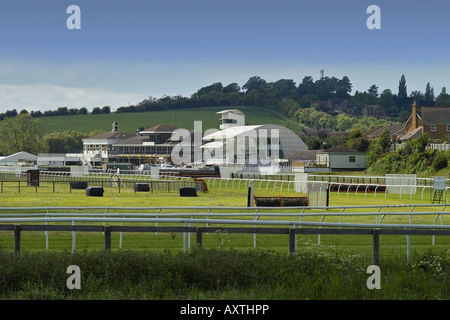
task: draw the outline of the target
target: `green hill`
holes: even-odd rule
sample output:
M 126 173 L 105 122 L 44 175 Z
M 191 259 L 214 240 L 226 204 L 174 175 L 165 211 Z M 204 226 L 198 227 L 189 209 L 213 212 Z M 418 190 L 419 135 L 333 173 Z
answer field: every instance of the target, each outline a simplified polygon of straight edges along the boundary
M 190 129 L 194 129 L 194 121 L 202 121 L 202 127 L 203 131 L 214 128 L 218 129 L 220 124 L 220 115 L 215 113 L 222 110 L 231 109 L 230 107 L 206 107 L 208 108 L 184 109 L 165 111 L 159 111 L 132 113 L 119 113 L 78 115 L 47 117 L 39 118 L 41 123 L 43 134 L 56 131 L 74 130 L 87 133 L 96 130 L 109 131 L 113 122 L 118 121 L 120 130 L 131 132 L 135 132 L 138 127 L 148 128 L 161 123 L 172 124 L 180 128 Z M 298 134 L 301 130 L 301 126 L 293 122 L 271 110 L 257 107 L 241 107 L 235 107 L 246 114 L 246 124 L 250 125 L 269 124 L 275 124 L 288 127 Z

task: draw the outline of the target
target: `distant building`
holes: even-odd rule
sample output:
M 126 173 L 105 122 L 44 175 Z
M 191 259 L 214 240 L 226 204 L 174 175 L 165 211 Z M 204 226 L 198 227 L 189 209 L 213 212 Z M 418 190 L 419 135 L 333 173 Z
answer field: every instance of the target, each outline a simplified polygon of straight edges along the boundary
M 341 171 L 358 171 L 365 170 L 367 166 L 366 153 L 362 152 L 357 152 L 347 148 L 336 147 L 325 150 L 318 150 L 298 151 L 294 152 L 287 157 L 290 162 L 291 170 L 294 172 L 318 172 Z
M 299 151 L 296 151 L 287 156 L 288 161 L 289 160 L 292 172 L 301 172 L 328 171 L 328 168 L 325 166 L 318 166 L 316 162 L 316 157 L 317 153 L 322 152 L 319 150 L 303 150 Z
M 429 138 L 434 139 L 446 140 L 446 138 L 450 133 L 450 107 L 422 107 L 419 115 L 416 102 L 412 106 L 412 114 L 406 122 L 405 125 L 405 135 L 400 139 L 403 141 L 409 141 L 413 139 L 418 138 L 425 133 Z
M 245 126 L 245 115 L 241 111 L 234 109 L 230 110 L 224 110 L 216 113 L 221 115 L 222 117 L 221 119 L 222 123 L 219 128 L 222 130 L 230 127 L 237 126 Z
M 266 165 L 274 165 L 274 163 L 281 163 L 286 156 L 297 150 L 307 150 L 308 148 L 304 142 L 292 131 L 282 126 L 272 124 L 262 125 L 243 125 L 245 122 L 245 115 L 237 110 L 226 110 L 218 113 L 222 115 L 222 129 L 210 134 L 204 136 L 202 148 L 209 157 L 205 160 L 207 164 L 228 165 L 258 166 L 263 163 Z
M 120 164 L 127 164 L 131 167 L 143 164 L 151 164 L 170 163 L 172 150 L 176 143 L 169 140 L 173 132 L 179 128 L 169 124 L 160 124 L 144 130 L 138 130 L 134 133 L 120 131 L 118 124 L 114 121 L 112 131 L 103 133 L 83 139 L 83 158 L 87 160 L 90 165 L 96 166 Z
M 378 127 L 371 130 L 364 135 L 369 139 L 377 139 L 383 131 L 388 130 L 392 138 L 392 141 L 396 141 L 400 138 L 404 136 L 405 132 L 405 124 L 403 123 L 392 123 L 387 125 Z
M 322 165 L 326 164 L 330 171 L 356 171 L 365 170 L 367 167 L 367 158 L 365 152 L 358 152 L 351 150 L 347 148 L 334 148 L 317 153 L 316 158 L 316 162 Z
M 358 108 L 356 104 L 350 100 L 346 99 L 347 100 L 342 101 L 338 106 L 339 113 L 342 114 L 342 113 L 355 116 L 359 114 L 359 112 Z
M 386 113 L 383 107 L 379 105 L 365 105 L 365 106 L 362 111 L 362 116 L 365 117 L 374 117 L 380 119 L 382 119 L 386 117 Z
M 27 152 L 22 151 L 17 153 L 2 157 L 0 157 L 0 164 L 3 165 L 35 165 L 37 162 L 38 157 L 35 155 L 31 154 Z

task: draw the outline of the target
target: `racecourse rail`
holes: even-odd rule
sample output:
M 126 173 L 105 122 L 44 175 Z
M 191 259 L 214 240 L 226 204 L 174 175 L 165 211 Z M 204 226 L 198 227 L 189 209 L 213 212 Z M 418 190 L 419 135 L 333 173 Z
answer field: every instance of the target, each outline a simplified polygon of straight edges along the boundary
M 449 205 L 445 204 L 436 205 L 412 204 L 411 205 L 304 207 L 269 208 L 241 207 L 39 207 L 28 207 L 0 208 L 0 231 L 14 231 L 14 249 L 16 253 L 20 252 L 21 242 L 21 233 L 25 231 L 44 231 L 46 238 L 46 249 L 48 249 L 49 232 L 54 231 L 72 232 L 72 253 L 76 250 L 76 232 L 102 232 L 104 236 L 104 246 L 106 250 L 111 250 L 111 232 L 120 232 L 119 248 L 122 248 L 122 233 L 127 232 L 183 233 L 183 249 L 184 253 L 190 245 L 191 234 L 195 234 L 197 247 L 203 245 L 202 237 L 204 233 L 220 232 L 253 234 L 253 246 L 256 247 L 256 234 L 280 234 L 288 236 L 289 253 L 297 252 L 297 234 L 318 234 L 318 245 L 320 245 L 320 234 L 347 235 L 373 235 L 373 264 L 379 264 L 380 235 L 405 235 L 407 244 L 407 260 L 409 264 L 411 247 L 410 242 L 410 235 L 432 235 L 432 245 L 435 245 L 435 236 L 450 236 L 450 225 L 444 223 L 444 216 L 450 216 Z M 340 218 L 350 216 L 374 216 L 374 223 L 343 223 Z M 382 221 L 388 216 L 409 216 L 409 224 L 387 224 Z M 415 216 L 432 216 L 433 224 L 414 224 L 411 219 Z M 324 222 L 328 217 L 339 217 L 339 222 Z M 307 217 L 320 217 L 320 221 L 302 221 Z M 157 211 L 150 213 L 141 211 Z
M 209 177 L 202 178 L 210 189 L 245 191 L 252 182 L 256 191 L 287 192 L 295 192 L 295 183 L 307 183 L 326 184 L 332 186 L 337 196 L 354 194 L 356 196 L 363 193 L 365 197 L 372 196 L 376 198 L 380 194 L 386 198 L 388 194 L 399 194 L 400 200 L 407 198 L 412 201 L 414 195 L 419 194 L 421 201 L 425 201 L 424 195 L 425 191 L 433 192 L 433 178 L 416 178 L 416 184 L 386 184 L 386 177 L 364 176 L 320 175 L 309 175 L 308 181 L 295 181 L 295 176 L 291 174 L 266 175 L 258 174 L 235 175 L 231 178 Z M 53 192 L 55 192 L 55 183 L 65 183 L 79 181 L 83 181 L 116 187 L 120 193 L 122 187 L 128 188 L 139 182 L 148 182 L 152 190 L 160 190 L 175 191 L 184 186 L 195 187 L 200 186 L 190 177 L 181 177 L 173 173 L 163 173 L 157 179 L 152 177 L 149 171 L 127 170 L 122 170 L 120 174 L 109 172 L 91 171 L 87 173 L 72 173 L 64 171 L 41 171 L 39 175 L 40 182 L 53 184 Z M 0 193 L 2 193 L 4 183 L 17 184 L 17 189 L 20 193 L 21 182 L 26 180 L 26 171 L 0 170 Z M 445 204 L 450 188 L 450 179 L 446 179 L 446 185 L 443 197 Z M 35 192 L 38 193 L 38 186 L 34 186 Z

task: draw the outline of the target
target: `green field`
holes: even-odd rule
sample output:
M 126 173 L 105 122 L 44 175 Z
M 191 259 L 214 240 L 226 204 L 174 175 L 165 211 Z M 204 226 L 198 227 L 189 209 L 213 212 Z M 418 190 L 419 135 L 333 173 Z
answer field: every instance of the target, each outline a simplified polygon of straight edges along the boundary
M 172 124 L 180 128 L 184 128 L 190 130 L 194 129 L 194 121 L 202 121 L 202 127 L 203 131 L 214 128 L 218 129 L 221 122 L 220 115 L 216 114 L 219 111 L 230 109 L 229 107 L 208 107 L 193 109 L 131 113 L 91 114 L 83 115 L 45 117 L 40 118 L 43 134 L 50 132 L 57 131 L 73 130 L 88 133 L 94 130 L 110 131 L 112 123 L 117 120 L 120 130 L 131 132 L 135 132 L 137 128 L 141 127 L 148 128 L 161 123 Z M 289 121 L 272 110 L 255 107 L 238 106 L 240 107 L 232 107 L 238 109 L 246 114 L 246 123 L 250 125 L 272 124 L 288 126 L 296 132 L 300 132 L 301 128 L 299 125 Z
M 20 254 L 14 254 L 14 235 L 12 231 L 0 231 L 0 299 L 137 300 L 236 300 L 275 299 L 298 300 L 351 299 L 355 300 L 390 299 L 449 299 L 449 255 L 450 237 L 437 236 L 433 247 L 431 236 L 410 236 L 411 256 L 410 264 L 406 263 L 406 236 L 380 236 L 380 265 L 382 272 L 382 290 L 370 290 L 366 287 L 367 267 L 372 264 L 372 236 L 350 235 L 321 235 L 319 244 L 317 235 L 297 235 L 297 254 L 288 255 L 288 235 L 238 234 L 216 233 L 203 234 L 203 247 L 199 250 L 195 245 L 195 234 L 187 235 L 180 233 L 123 233 L 121 249 L 119 233 L 113 233 L 110 253 L 104 251 L 104 235 L 100 232 L 77 232 L 75 253 L 71 253 L 73 237 L 72 232 L 49 231 L 47 251 L 45 232 L 22 231 Z M 208 210 L 191 210 L 186 207 L 246 207 L 247 193 L 244 186 L 239 189 L 224 185 L 213 187 L 209 182 L 209 192 L 190 198 L 182 197 L 175 191 L 134 192 L 131 188 L 118 188 L 105 185 L 104 197 L 87 197 L 84 190 L 70 190 L 67 184 L 41 183 L 39 187 L 18 186 L 15 182 L 4 183 L 0 196 L 1 207 L 64 207 L 89 206 L 102 208 L 89 211 L 110 214 L 128 211 L 110 209 L 107 213 L 105 207 L 184 207 L 184 209 L 165 209 L 159 216 L 173 212 L 201 213 Z M 396 195 L 330 194 L 330 206 L 430 204 L 429 194 L 422 200 L 415 196 L 412 200 Z M 68 290 L 66 286 L 68 275 L 64 269 L 74 264 L 82 269 L 82 290 Z M 270 184 L 268 189 L 255 190 L 256 196 L 295 195 L 286 187 L 273 189 Z M 343 223 L 375 223 L 381 216 L 350 216 L 341 218 Z M 400 216 L 385 216 L 383 224 L 407 224 L 410 218 L 407 214 Z M 432 225 L 435 215 L 412 216 L 412 223 Z M 295 218 L 278 215 L 274 217 L 259 216 L 259 220 L 291 220 Z M 301 221 L 319 221 L 322 216 L 310 217 L 303 216 Z M 237 219 L 232 213 L 244 211 L 227 209 L 227 217 Z M 339 217 L 327 217 L 323 222 L 339 222 Z M 184 239 L 190 239 L 186 254 L 184 250 Z M 329 209 L 323 213 L 340 212 L 342 209 Z M 444 216 L 442 223 L 449 225 L 449 216 Z M 429 208 L 416 208 L 415 212 L 431 210 Z M 400 208 L 390 208 L 389 211 L 407 211 Z M 260 212 L 282 212 L 278 209 L 266 210 Z M 51 212 L 68 212 L 62 209 L 52 209 Z M 355 212 L 362 209 L 348 209 L 344 212 Z M 129 227 L 137 223 L 124 223 Z M 156 209 L 139 212 L 156 212 Z M 15 212 L 8 209 L 1 213 Z M 92 222 L 84 224 L 103 225 Z M 213 225 L 212 216 L 208 225 Z
M 38 188 L 23 186 L 19 190 L 16 182 L 4 183 L 0 199 L 2 207 L 125 207 L 247 207 L 247 192 L 244 185 L 233 188 L 224 184 L 213 187 L 211 182 L 207 193 L 199 192 L 197 197 L 192 198 L 180 197 L 177 191 L 134 192 L 133 188 L 121 188 L 106 186 L 104 197 L 86 197 L 84 190 L 70 190 L 67 184 L 56 184 L 54 190 L 51 183 L 42 183 Z M 351 194 L 333 192 L 330 196 L 330 206 L 387 205 L 430 204 L 430 194 L 425 192 L 423 196 L 419 193 L 412 198 L 407 196 L 376 194 Z M 183 236 L 179 234 L 138 234 L 124 233 L 123 238 L 123 249 L 146 249 L 162 252 L 166 250 L 183 251 Z M 354 250 L 370 258 L 372 250 L 372 238 L 368 236 L 351 236 L 321 235 L 321 245 L 331 245 L 343 250 Z M 253 234 L 209 234 L 204 236 L 204 246 L 210 248 L 226 247 L 245 250 L 253 247 Z M 286 253 L 288 249 L 287 236 L 267 235 L 257 235 L 257 248 Z M 381 255 L 386 256 L 396 252 L 405 257 L 406 251 L 405 236 L 383 236 Z M 90 249 L 101 249 L 104 244 L 103 234 L 77 232 L 76 247 L 81 250 Z M 42 232 L 24 232 L 22 238 L 22 250 L 45 250 L 45 238 Z M 53 250 L 71 249 L 71 232 L 54 232 L 49 235 L 49 248 Z M 273 188 L 270 184 L 267 188 L 255 189 L 255 196 L 296 196 L 291 186 L 288 193 L 287 186 Z M 324 222 L 363 223 L 376 223 L 376 216 L 351 216 L 339 218 L 329 216 Z M 411 237 L 412 250 L 422 252 L 430 248 L 432 241 L 430 236 Z M 13 237 L 11 232 L 0 232 L 0 247 L 11 251 L 13 247 Z M 385 216 L 383 224 L 409 224 L 409 215 L 403 216 Z M 412 223 L 433 225 L 434 214 L 425 216 L 413 216 Z M 297 241 L 300 246 L 318 242 L 317 234 L 310 236 L 298 236 Z M 450 237 L 440 237 L 434 248 L 439 249 L 446 248 L 450 243 Z M 112 234 L 112 249 L 119 249 L 119 234 Z M 321 217 L 303 217 L 301 221 L 319 221 Z M 281 217 L 262 217 L 259 219 L 278 219 L 291 220 L 295 218 Z M 182 208 L 170 211 L 166 210 L 162 213 L 183 212 Z M 393 208 L 394 211 L 409 211 L 410 208 Z M 444 216 L 442 223 L 449 224 L 450 217 Z M 418 208 L 413 211 L 430 211 L 430 208 Z M 348 209 L 344 212 L 360 211 L 363 209 Z M 109 210 L 108 213 L 119 213 L 124 211 Z M 336 209 L 325 212 L 338 212 L 342 209 Z M 155 214 L 156 210 L 143 211 Z M 95 212 L 105 212 L 104 208 Z M 206 209 L 198 212 L 207 213 Z M 377 208 L 369 210 L 374 213 Z M 195 242 L 195 234 L 191 242 Z

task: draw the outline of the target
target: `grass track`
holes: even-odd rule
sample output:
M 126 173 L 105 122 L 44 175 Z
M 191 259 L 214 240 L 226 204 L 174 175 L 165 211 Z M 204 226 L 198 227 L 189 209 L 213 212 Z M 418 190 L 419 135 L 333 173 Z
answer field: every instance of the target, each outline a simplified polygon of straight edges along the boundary
M 86 197 L 84 190 L 73 190 L 70 194 L 67 185 L 58 185 L 53 193 L 52 186 L 43 184 L 37 190 L 33 187 L 21 187 L 20 194 L 15 186 L 6 186 L 0 196 L 1 207 L 68 207 L 85 206 L 108 207 L 189 207 L 195 206 L 236 207 L 245 207 L 247 194 L 243 187 L 239 190 L 211 188 L 209 193 L 201 193 L 195 198 L 179 197 L 178 192 L 156 191 L 152 193 L 136 193 L 129 188 L 122 188 L 120 194 L 117 188 L 105 187 L 104 197 Z M 123 249 L 150 250 L 158 252 L 171 251 L 183 251 L 183 234 L 155 234 L 123 233 Z M 411 200 L 392 195 L 384 196 L 344 194 L 331 193 L 330 198 L 330 206 L 385 205 L 409 204 Z M 370 236 L 347 236 L 321 235 L 320 245 L 335 246 L 344 250 L 355 251 L 370 258 L 372 250 L 372 240 Z M 203 239 L 205 248 L 231 248 L 243 250 L 253 248 L 253 234 L 205 234 Z M 256 248 L 280 252 L 288 252 L 287 236 L 265 235 L 256 235 Z M 104 245 L 103 234 L 76 232 L 76 250 L 100 250 Z M 381 244 L 382 257 L 396 252 L 406 256 L 406 241 L 404 236 L 383 236 Z M 45 250 L 45 237 L 43 232 L 23 232 L 22 237 L 22 250 Z M 54 250 L 70 250 L 72 243 L 72 233 L 51 232 L 49 238 L 49 249 Z M 410 237 L 413 251 L 422 252 L 432 247 L 431 237 L 417 237 Z M 341 222 L 354 223 L 362 222 L 375 223 L 375 216 L 342 216 Z M 13 250 L 13 238 L 10 232 L 1 232 L 0 237 L 0 247 Z M 305 246 L 318 242 L 318 236 L 302 236 L 297 237 L 299 251 Z M 386 216 L 382 223 L 409 223 L 409 215 L 404 216 Z M 255 192 L 260 196 L 287 194 L 286 186 L 282 190 L 276 189 L 274 193 L 272 188 Z M 432 224 L 435 216 L 413 216 L 413 223 Z M 448 248 L 450 241 L 449 237 L 438 237 L 434 248 L 439 249 Z M 112 234 L 112 250 L 119 248 L 119 234 Z M 303 217 L 301 221 L 319 221 L 321 217 Z M 326 217 L 325 222 L 339 222 L 339 217 Z M 422 201 L 415 201 L 416 204 L 428 204 L 430 199 L 426 198 Z M 450 217 L 445 216 L 443 220 L 444 224 L 450 224 Z M 294 220 L 290 217 L 278 217 L 277 219 Z M 192 245 L 196 242 L 193 234 L 191 240 Z M 274 217 L 261 217 L 260 219 L 274 219 Z M 356 209 L 349 209 L 344 212 L 356 211 Z M 429 208 L 415 210 L 430 210 Z M 398 211 L 403 209 L 392 208 Z

